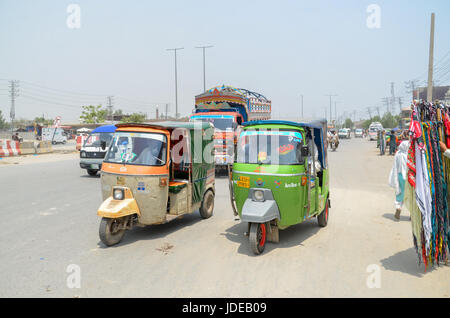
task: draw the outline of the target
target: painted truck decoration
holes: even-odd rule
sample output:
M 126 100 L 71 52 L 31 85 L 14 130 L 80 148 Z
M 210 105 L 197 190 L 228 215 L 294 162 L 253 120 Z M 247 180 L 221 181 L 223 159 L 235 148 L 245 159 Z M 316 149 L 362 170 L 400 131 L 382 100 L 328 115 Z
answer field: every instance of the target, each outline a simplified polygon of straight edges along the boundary
M 195 97 L 195 108 L 190 118 L 191 121 L 204 121 L 212 123 L 215 128 L 214 140 L 215 158 L 215 164 L 218 169 L 222 169 L 233 163 L 237 139 L 241 125 L 245 122 L 259 120 L 268 120 L 271 116 L 271 101 L 261 94 L 238 88 L 222 85 L 223 86 L 214 87 Z

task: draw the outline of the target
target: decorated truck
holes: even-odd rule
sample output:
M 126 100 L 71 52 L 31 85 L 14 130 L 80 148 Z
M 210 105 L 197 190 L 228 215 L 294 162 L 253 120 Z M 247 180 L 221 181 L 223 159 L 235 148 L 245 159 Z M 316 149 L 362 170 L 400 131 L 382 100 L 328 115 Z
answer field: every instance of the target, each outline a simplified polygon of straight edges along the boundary
M 204 121 L 212 123 L 215 127 L 214 142 L 214 153 L 216 169 L 224 169 L 228 165 L 233 163 L 237 140 L 241 125 L 245 122 L 260 120 L 267 120 L 271 118 L 271 101 L 261 94 L 244 89 L 223 85 L 214 87 L 195 97 L 195 108 L 190 117 L 190 121 Z

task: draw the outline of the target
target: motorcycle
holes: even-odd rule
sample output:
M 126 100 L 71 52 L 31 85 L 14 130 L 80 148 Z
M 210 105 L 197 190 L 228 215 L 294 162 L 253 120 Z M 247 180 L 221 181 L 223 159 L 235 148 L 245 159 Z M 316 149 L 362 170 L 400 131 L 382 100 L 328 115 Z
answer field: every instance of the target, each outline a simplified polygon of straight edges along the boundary
M 336 137 L 328 137 L 328 142 L 332 151 L 336 151 L 337 148 L 339 143 L 338 142 L 336 139 Z

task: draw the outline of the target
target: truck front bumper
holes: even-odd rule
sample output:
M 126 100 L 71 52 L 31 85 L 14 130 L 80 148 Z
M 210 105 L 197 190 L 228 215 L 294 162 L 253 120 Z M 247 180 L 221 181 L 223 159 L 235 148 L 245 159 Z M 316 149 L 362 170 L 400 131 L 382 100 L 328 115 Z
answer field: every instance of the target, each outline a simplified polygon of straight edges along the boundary
M 84 169 L 101 170 L 103 159 L 93 159 L 83 158 L 81 159 L 80 160 L 80 166 L 83 170 Z

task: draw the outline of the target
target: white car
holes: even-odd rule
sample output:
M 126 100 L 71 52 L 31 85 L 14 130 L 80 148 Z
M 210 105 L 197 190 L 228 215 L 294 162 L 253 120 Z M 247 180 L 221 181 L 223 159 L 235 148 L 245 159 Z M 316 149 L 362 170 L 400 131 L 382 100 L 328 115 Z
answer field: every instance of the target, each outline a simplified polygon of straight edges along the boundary
M 363 138 L 363 130 L 361 129 L 355 129 L 355 138 Z
M 338 137 L 341 139 L 348 139 L 350 138 L 349 134 L 350 135 L 349 129 L 343 128 L 338 131 Z

